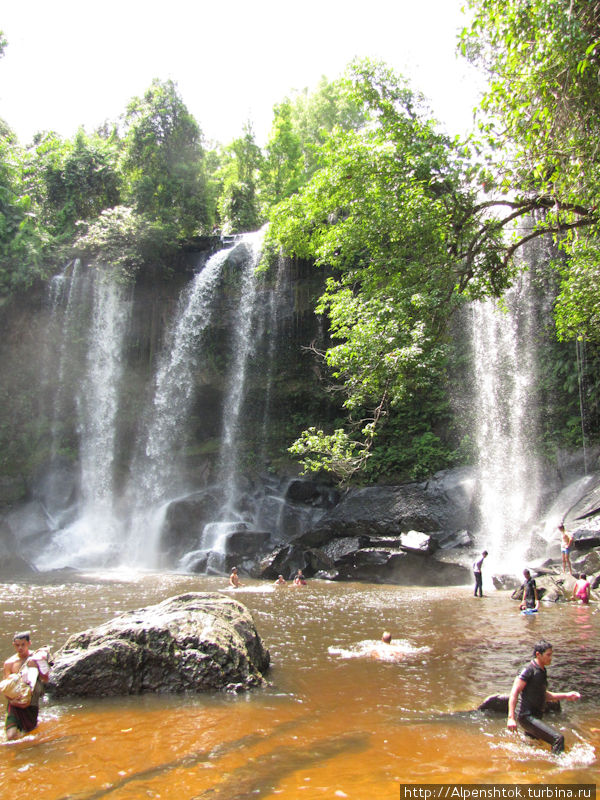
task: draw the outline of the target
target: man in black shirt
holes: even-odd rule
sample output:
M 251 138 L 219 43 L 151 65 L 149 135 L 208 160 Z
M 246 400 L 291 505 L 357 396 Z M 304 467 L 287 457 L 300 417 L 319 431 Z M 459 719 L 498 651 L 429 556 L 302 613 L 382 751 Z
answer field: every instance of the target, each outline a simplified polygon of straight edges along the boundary
M 539 607 L 539 601 L 536 583 L 528 569 L 524 569 L 523 573 L 525 580 L 521 587 L 523 591 L 522 600 L 520 606 L 520 610 L 533 610 L 537 611 Z
M 540 720 L 547 701 L 574 700 L 580 699 L 580 694 L 576 692 L 558 693 L 549 692 L 547 688 L 547 678 L 546 667 L 550 665 L 553 653 L 551 644 L 543 640 L 534 646 L 533 660 L 523 668 L 520 674 L 516 677 L 512 687 L 509 699 L 507 726 L 510 732 L 517 729 L 517 723 L 515 713 L 519 701 L 517 716 L 518 723 L 529 735 L 552 744 L 552 753 L 561 753 L 564 749 L 564 736 Z

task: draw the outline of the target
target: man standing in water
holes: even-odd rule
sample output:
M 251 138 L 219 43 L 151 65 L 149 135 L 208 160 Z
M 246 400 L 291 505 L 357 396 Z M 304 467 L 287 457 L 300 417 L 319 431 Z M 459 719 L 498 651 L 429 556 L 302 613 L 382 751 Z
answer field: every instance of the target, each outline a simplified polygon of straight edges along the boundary
M 523 590 L 522 599 L 520 605 L 520 610 L 534 611 L 538 611 L 539 607 L 539 600 L 536 583 L 528 569 L 524 569 L 523 573 L 525 580 L 521 587 Z
M 553 753 L 561 753 L 564 749 L 564 736 L 540 720 L 547 701 L 557 701 L 564 700 L 571 701 L 581 699 L 578 692 L 555 693 L 548 691 L 546 667 L 550 665 L 553 653 L 551 644 L 543 640 L 534 645 L 533 660 L 522 669 L 521 673 L 515 678 L 509 698 L 507 726 L 509 731 L 517 730 L 517 722 L 533 738 L 540 739 L 551 744 Z M 514 719 L 518 703 L 517 721 Z
M 37 725 L 40 697 L 49 678 L 49 671 L 47 662 L 45 658 L 36 659 L 30 649 L 30 633 L 22 632 L 14 635 L 13 643 L 16 653 L 4 662 L 4 678 L 8 678 L 12 674 L 17 673 L 27 665 L 37 668 L 38 673 L 31 699 L 28 703 L 24 704 L 11 700 L 8 704 L 5 722 L 6 736 L 8 740 L 13 740 L 24 734 L 33 730 Z
M 485 558 L 487 557 L 488 553 L 486 550 L 483 550 L 481 556 L 473 562 L 473 570 L 475 581 L 474 596 L 477 597 L 477 596 L 482 597 L 483 596 L 482 589 L 482 565 Z

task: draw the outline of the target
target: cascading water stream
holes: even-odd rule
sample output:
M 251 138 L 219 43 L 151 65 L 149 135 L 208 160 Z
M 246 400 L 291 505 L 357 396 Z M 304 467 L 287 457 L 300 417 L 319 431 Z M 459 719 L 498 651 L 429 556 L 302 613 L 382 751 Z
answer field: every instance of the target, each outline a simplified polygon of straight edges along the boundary
M 196 275 L 188 291 L 180 302 L 178 311 L 158 365 L 151 404 L 144 418 L 142 429 L 143 446 L 138 446 L 131 472 L 132 476 L 127 493 L 132 497 L 133 510 L 130 539 L 125 558 L 148 567 L 156 566 L 158 541 L 168 502 L 184 491 L 180 474 L 179 452 L 185 442 L 186 424 L 190 406 L 194 398 L 195 380 L 194 372 L 202 358 L 202 335 L 211 322 L 215 293 L 224 265 L 233 248 L 227 247 L 213 255 Z
M 523 557 L 529 543 L 529 532 L 537 510 L 541 484 L 541 466 L 535 450 L 538 427 L 538 410 L 534 391 L 537 369 L 533 323 L 535 316 L 533 307 L 529 272 L 525 272 L 505 297 L 505 308 L 490 300 L 473 304 L 471 321 L 474 368 L 476 419 L 475 437 L 480 471 L 480 505 L 481 527 L 478 538 L 505 570 L 511 568 L 519 572 L 523 564 Z
M 217 477 L 217 484 L 222 488 L 224 499 L 219 519 L 206 525 L 203 532 L 200 549 L 211 553 L 208 569 L 220 569 L 222 557 L 226 551 L 228 534 L 236 528 L 241 519 L 235 508 L 238 492 L 237 483 L 241 413 L 246 389 L 246 378 L 249 361 L 253 353 L 257 323 L 257 279 L 256 268 L 260 258 L 264 234 L 262 230 L 244 235 L 242 241 L 250 252 L 244 264 L 244 271 L 241 278 L 240 297 L 234 325 L 233 356 L 229 373 L 223 411 L 223 418 Z
M 91 277 L 93 284 L 93 299 L 85 373 L 76 400 L 80 446 L 80 515 L 76 522 L 60 531 L 54 538 L 51 547 L 41 553 L 37 566 L 43 569 L 62 566 L 107 563 L 114 560 L 120 540 L 119 529 L 113 514 L 114 487 L 113 483 L 119 395 L 123 370 L 123 348 L 131 307 L 131 299 L 125 297 L 123 288 L 114 281 L 107 270 L 96 270 Z M 80 279 L 74 274 L 74 284 Z

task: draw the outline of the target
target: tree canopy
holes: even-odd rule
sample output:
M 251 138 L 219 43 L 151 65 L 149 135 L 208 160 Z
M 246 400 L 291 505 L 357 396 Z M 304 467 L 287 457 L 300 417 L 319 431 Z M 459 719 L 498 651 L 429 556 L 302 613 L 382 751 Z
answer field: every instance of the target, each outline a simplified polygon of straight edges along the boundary
M 318 167 L 304 188 L 273 209 L 271 234 L 288 254 L 311 259 L 331 273 L 317 310 L 328 315 L 330 334 L 335 342 L 322 356 L 342 387 L 350 423 L 344 435 L 339 428 L 334 435 L 312 429 L 297 442 L 292 451 L 305 456 L 312 469 L 318 465 L 347 476 L 364 464 L 380 421 L 389 409 L 399 408 L 428 391 L 442 378 L 445 361 L 444 336 L 453 305 L 461 301 L 459 291 L 465 267 L 464 246 L 477 223 L 464 218 L 466 210 L 473 207 L 474 195 L 464 183 L 468 153 L 437 132 L 425 114 L 422 99 L 385 65 L 358 61 L 350 70 L 343 84 L 350 106 L 361 110 L 362 123 L 349 129 L 333 127 L 318 150 Z M 489 267 L 479 263 L 482 275 Z
M 589 0 L 469 0 L 474 16 L 471 27 L 463 32 L 461 46 L 466 57 L 487 71 L 490 87 L 482 103 L 481 126 L 489 159 L 484 178 L 487 188 L 496 192 L 489 205 L 503 201 L 507 221 L 538 211 L 534 228 L 524 239 L 550 232 L 565 256 L 561 265 L 562 290 L 557 303 L 557 328 L 560 337 L 582 336 L 600 341 L 597 323 L 600 312 L 599 249 L 598 245 L 600 186 L 600 96 L 597 89 L 600 64 L 600 2 Z M 506 263 L 523 238 L 505 248 Z

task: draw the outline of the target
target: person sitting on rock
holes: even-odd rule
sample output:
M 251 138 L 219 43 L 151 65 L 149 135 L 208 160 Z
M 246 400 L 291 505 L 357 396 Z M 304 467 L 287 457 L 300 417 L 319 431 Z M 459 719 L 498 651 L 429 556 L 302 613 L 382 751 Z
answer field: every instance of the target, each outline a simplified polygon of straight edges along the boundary
M 238 588 L 243 585 L 239 579 L 237 567 L 233 567 L 230 574 L 229 578 L 229 582 L 230 586 L 234 588 Z
M 276 580 L 274 581 L 274 585 L 286 585 L 287 583 L 284 577 L 280 574 Z
M 573 590 L 573 599 L 578 600 L 584 604 L 588 604 L 590 597 L 590 584 L 585 573 L 581 573 L 575 583 Z

